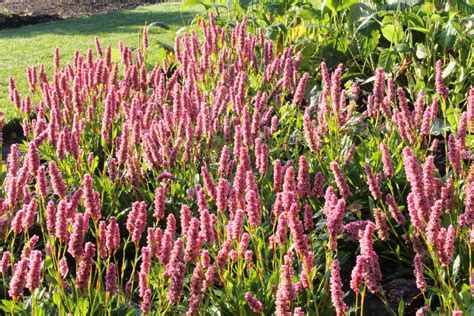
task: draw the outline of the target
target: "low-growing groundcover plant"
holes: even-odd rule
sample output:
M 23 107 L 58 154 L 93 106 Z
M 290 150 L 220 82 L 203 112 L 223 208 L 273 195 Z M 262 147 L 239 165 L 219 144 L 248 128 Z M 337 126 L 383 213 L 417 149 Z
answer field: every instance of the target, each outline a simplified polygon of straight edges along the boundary
M 208 23 L 202 21 L 200 30 L 176 38 L 174 54 L 152 69 L 145 69 L 149 32 L 144 29 L 143 42 L 135 52 L 120 44 L 120 61 L 112 62 L 110 46 L 103 50 L 97 38 L 96 53 L 75 54 L 72 63 L 64 64 L 56 50 L 53 73 L 29 67 L 30 96 L 20 96 L 12 78 L 9 85 L 11 100 L 21 111 L 26 142 L 12 146 L 2 172 L 1 237 L 2 310 L 14 314 L 137 314 L 212 314 L 343 315 L 347 313 L 363 314 L 367 297 L 375 297 L 385 305 L 386 313 L 399 314 L 419 302 L 417 314 L 467 314 L 473 311 L 472 246 L 474 242 L 474 169 L 472 162 L 472 129 L 474 125 L 474 89 L 462 104 L 451 104 L 448 90 L 441 79 L 442 63 L 437 62 L 435 94 L 419 91 L 416 100 L 408 100 L 404 87 L 395 87 L 391 78 L 378 68 L 372 94 L 363 96 L 357 84 L 341 84 L 342 66 L 330 73 L 322 63 L 323 87 L 319 94 L 304 97 L 309 75 L 297 73 L 302 56 L 291 47 L 277 51 L 270 40 L 247 33 L 245 17 L 230 33 L 215 24 L 212 14 Z M 387 284 L 395 279 L 413 280 L 417 287 L 415 295 L 395 301 L 387 294 Z

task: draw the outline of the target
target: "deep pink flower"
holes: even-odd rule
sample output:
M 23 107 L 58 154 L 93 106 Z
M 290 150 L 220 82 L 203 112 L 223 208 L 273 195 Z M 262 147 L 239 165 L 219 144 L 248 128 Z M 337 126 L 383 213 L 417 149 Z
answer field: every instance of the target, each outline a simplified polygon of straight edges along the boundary
M 114 216 L 109 219 L 109 223 L 107 227 L 106 236 L 106 246 L 109 253 L 110 254 L 112 254 L 119 248 L 120 244 L 120 232 L 118 224 Z
M 114 296 L 117 292 L 118 291 L 117 286 L 117 270 L 115 264 L 111 262 L 108 267 L 106 274 L 105 280 L 105 287 L 106 291 L 110 293 L 110 295 Z
M 68 245 L 68 251 L 76 260 L 83 255 L 83 249 L 84 231 L 84 227 L 85 223 L 83 214 L 77 213 L 75 216 L 73 224 L 73 228 Z
M 51 180 L 51 184 L 53 189 L 53 192 L 60 197 L 63 198 L 66 194 L 67 189 L 63 179 L 55 161 L 50 161 L 48 167 L 49 172 Z
M 188 205 L 184 204 L 183 204 L 180 211 L 180 217 L 181 229 L 182 235 L 186 235 L 192 219 L 192 216 L 191 211 Z
M 28 258 L 24 257 L 14 266 L 13 276 L 10 281 L 8 294 L 16 300 L 19 300 L 21 297 L 27 281 L 27 276 L 28 262 L 29 264 Z
M 189 307 L 188 314 L 193 315 L 199 311 L 199 307 L 201 303 L 203 298 L 203 294 L 204 276 L 203 269 L 200 264 L 197 264 L 193 271 L 193 273 L 190 284 Z
M 138 244 L 144 231 L 146 227 L 146 209 L 147 207 L 145 201 L 140 201 L 142 202 L 137 201 L 132 204 L 132 209 L 129 214 L 127 218 L 126 227 L 132 237 L 132 241 L 136 244 Z
M 184 262 L 188 263 L 189 262 L 194 262 L 197 258 L 199 254 L 201 247 L 200 243 L 199 232 L 200 224 L 198 218 L 192 218 L 189 228 L 186 234 L 186 245 L 184 258 Z
M 298 106 L 300 105 L 304 97 L 304 94 L 305 88 L 309 79 L 309 75 L 306 71 L 301 78 L 297 86 L 296 90 L 294 94 L 293 101 L 293 105 Z
M 67 241 L 69 234 L 67 229 L 68 227 L 68 220 L 67 222 L 68 214 L 68 209 L 67 202 L 63 200 L 59 202 L 57 214 L 56 213 L 55 235 L 61 240 L 59 241 L 63 242 Z
M 260 202 L 257 193 L 253 190 L 249 190 L 246 194 L 245 198 L 246 200 L 246 210 L 248 217 L 248 222 L 251 226 L 256 227 L 260 225 L 261 223 Z
M 352 193 L 340 168 L 338 163 L 336 162 L 331 162 L 330 166 L 335 178 L 336 183 L 341 195 L 342 195 L 344 199 L 345 199 L 349 198 L 352 194 Z
M 387 220 L 386 214 L 379 209 L 377 208 L 373 208 L 375 222 L 376 224 L 376 228 L 378 235 L 381 240 L 385 240 L 389 237 L 389 233 L 390 229 Z
M 250 309 L 256 313 L 262 313 L 263 311 L 263 306 L 261 302 L 256 298 L 254 297 L 250 291 L 247 291 L 245 295 L 245 299 L 249 305 Z
M 393 219 L 400 225 L 404 225 L 406 222 L 406 220 L 404 216 L 400 210 L 394 198 L 391 194 L 387 194 L 386 197 L 386 201 L 385 201 L 388 206 L 389 211 Z
M 435 83 L 436 93 L 443 97 L 445 99 L 447 99 L 449 93 L 449 89 L 444 85 L 442 77 L 442 69 L 443 63 L 440 59 L 436 62 L 435 73 Z
M 159 185 L 156 189 L 155 193 L 154 204 L 154 211 L 153 216 L 159 220 L 165 216 L 166 209 L 165 204 L 165 194 L 164 189 L 160 186 Z
M 217 192 L 216 207 L 217 205 L 219 211 L 225 211 L 227 207 L 227 202 L 229 191 L 229 185 L 228 181 L 224 178 L 220 178 L 218 184 L 217 188 Z
M 298 192 L 303 198 L 307 197 L 310 194 L 311 188 L 309 170 L 309 165 L 307 160 L 305 156 L 303 155 L 299 157 L 298 170 L 298 185 L 297 183 Z
M 79 263 L 78 271 L 76 278 L 76 287 L 81 290 L 87 290 L 89 286 L 90 273 L 92 268 L 93 260 L 96 250 L 95 245 L 88 241 L 85 245 L 84 255 Z
M 5 274 L 7 273 L 8 268 L 10 264 L 10 258 L 11 256 L 9 251 L 5 251 L 2 253 L 2 257 L 0 261 L 0 274 L 4 275 Z
M 332 303 L 335 309 L 338 316 L 342 316 L 347 312 L 348 308 L 343 299 L 344 293 L 342 290 L 342 283 L 340 275 L 340 265 L 337 259 L 332 262 L 331 268 L 331 280 L 330 278 L 331 297 Z
M 417 286 L 420 291 L 425 292 L 427 289 L 427 285 L 426 280 L 424 276 L 424 270 L 421 255 L 417 253 L 414 259 L 414 268 L 415 266 L 414 273 L 416 278 L 416 282 Z
M 355 293 L 359 293 L 360 289 L 360 287 L 364 279 L 364 275 L 366 270 L 367 260 L 364 256 L 360 255 L 356 257 L 356 264 L 353 269 L 351 275 L 350 287 Z
M 293 262 L 293 254 L 294 253 L 290 252 L 285 255 L 284 259 L 284 263 L 281 267 L 281 277 L 276 296 L 276 307 L 275 314 L 280 316 L 289 315 L 291 307 L 291 303 L 295 298 L 296 295 L 294 285 L 292 282 L 292 279 L 294 275 Z
M 26 286 L 31 291 L 40 287 L 41 277 L 41 271 L 43 263 L 41 251 L 37 250 L 33 250 L 30 256 L 29 267 Z
M 391 160 L 390 155 L 390 153 L 386 144 L 384 143 L 380 143 L 380 149 L 382 152 L 382 158 L 384 175 L 388 178 L 390 178 L 393 176 L 394 170 Z
M 371 168 L 369 164 L 366 164 L 364 168 L 365 173 L 367 178 L 367 183 L 370 191 L 374 199 L 377 200 L 381 198 L 382 194 L 381 189 L 380 191 L 381 185 L 381 176 L 380 172 L 376 177 L 373 173 Z
M 283 174 L 282 173 L 282 167 L 281 163 L 279 159 L 278 159 L 274 161 L 273 176 L 273 190 L 276 192 L 280 191 L 282 187 Z
M 181 239 L 177 239 L 174 245 L 172 255 L 170 262 L 167 267 L 167 269 L 171 277 L 171 279 L 167 295 L 167 299 L 172 303 L 175 303 L 179 301 L 184 283 L 185 272 L 186 272 L 183 262 L 183 243 Z

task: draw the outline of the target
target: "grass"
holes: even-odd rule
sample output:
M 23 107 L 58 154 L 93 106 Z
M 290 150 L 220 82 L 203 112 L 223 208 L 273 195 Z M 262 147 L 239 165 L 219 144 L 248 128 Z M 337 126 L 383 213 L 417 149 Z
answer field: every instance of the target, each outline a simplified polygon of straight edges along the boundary
M 20 116 L 17 110 L 11 103 L 8 96 L 8 76 L 13 76 L 22 97 L 28 92 L 28 86 L 26 78 L 26 66 L 45 64 L 47 70 L 50 74 L 53 67 L 53 58 L 55 47 L 60 48 L 61 64 L 64 65 L 72 61 L 73 54 L 76 49 L 85 54 L 88 48 L 95 48 L 94 37 L 98 35 L 104 49 L 109 44 L 117 53 L 119 41 L 123 41 L 129 47 L 137 46 L 139 42 L 139 35 L 144 24 L 159 21 L 167 24 L 172 28 L 168 31 L 158 27 L 151 27 L 149 33 L 151 43 L 158 41 L 170 44 L 174 42 L 174 32 L 183 26 L 188 25 L 197 14 L 202 12 L 201 6 L 182 8 L 180 3 L 163 3 L 161 4 L 142 6 L 132 10 L 124 10 L 88 17 L 82 17 L 50 22 L 13 29 L 0 30 L 0 111 L 3 111 L 7 122 Z

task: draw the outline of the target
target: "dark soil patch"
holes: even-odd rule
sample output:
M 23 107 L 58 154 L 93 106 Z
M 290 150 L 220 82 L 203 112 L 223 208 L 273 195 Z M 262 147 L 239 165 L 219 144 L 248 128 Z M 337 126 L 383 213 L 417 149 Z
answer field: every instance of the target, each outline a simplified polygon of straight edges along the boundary
M 23 131 L 20 120 L 12 120 L 7 124 L 3 127 L 2 131 L 3 137 L 2 152 L 2 156 L 3 160 L 6 160 L 9 153 L 10 153 L 10 146 L 16 143 L 21 143 L 24 139 Z
M 12 15 L 4 16 L 0 15 L 0 29 L 15 28 L 27 25 L 35 24 L 62 19 L 58 16 L 46 15 L 38 15 L 36 16 L 26 15 L 10 14 Z
M 165 2 L 161 0 L 127 0 L 115 1 L 111 3 L 102 3 L 105 1 L 91 0 L 80 1 L 82 3 L 65 3 L 59 4 L 55 1 L 35 0 L 22 1 L 20 0 L 14 3 L 0 3 L 0 29 L 21 27 L 21 26 L 74 17 L 87 16 L 106 13 L 113 11 L 124 9 L 131 9 L 143 4 L 158 3 Z

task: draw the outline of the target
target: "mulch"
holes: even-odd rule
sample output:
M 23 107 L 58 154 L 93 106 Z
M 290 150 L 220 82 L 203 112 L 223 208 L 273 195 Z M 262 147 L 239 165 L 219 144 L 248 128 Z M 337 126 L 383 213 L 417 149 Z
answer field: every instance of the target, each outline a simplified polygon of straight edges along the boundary
M 82 2 L 78 1 L 74 4 L 63 3 L 58 5 L 58 1 L 31 0 L 22 2 L 8 3 L 0 3 L 0 29 L 9 28 L 14 28 L 26 25 L 41 23 L 53 20 L 58 20 L 73 17 L 88 16 L 106 13 L 113 11 L 124 9 L 131 9 L 145 3 L 156 3 L 162 1 L 146 0 L 134 0 L 118 1 L 111 3 L 105 4 L 98 1 L 89 1 L 80 1 Z

